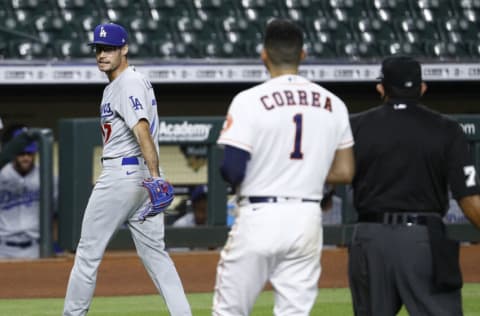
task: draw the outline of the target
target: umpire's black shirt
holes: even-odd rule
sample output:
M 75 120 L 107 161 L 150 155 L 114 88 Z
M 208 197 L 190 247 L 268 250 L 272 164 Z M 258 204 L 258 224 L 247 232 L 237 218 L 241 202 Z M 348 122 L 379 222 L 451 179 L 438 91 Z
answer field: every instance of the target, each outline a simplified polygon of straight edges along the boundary
M 354 191 L 354 204 L 359 214 L 367 212 L 396 212 L 400 211 L 415 212 L 438 212 L 443 216 L 448 208 L 448 185 L 455 199 L 480 192 L 472 158 L 465 135 L 457 122 L 412 101 L 391 100 L 380 106 L 352 116 L 351 121 L 355 142 L 356 173 L 352 183 Z

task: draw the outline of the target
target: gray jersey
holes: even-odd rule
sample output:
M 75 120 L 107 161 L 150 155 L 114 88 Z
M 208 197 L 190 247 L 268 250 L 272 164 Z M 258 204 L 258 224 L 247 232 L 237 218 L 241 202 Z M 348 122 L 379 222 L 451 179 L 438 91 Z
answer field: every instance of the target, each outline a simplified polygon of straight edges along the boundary
M 39 239 L 39 169 L 36 165 L 24 178 L 16 172 L 12 163 L 8 163 L 0 172 L 0 238 L 11 240 Z
M 158 121 L 157 104 L 153 88 L 149 81 L 132 67 L 129 67 L 105 88 L 103 95 L 100 109 L 103 140 L 103 158 L 109 158 L 122 157 L 141 156 L 141 149 L 131 129 L 137 124 L 140 119 L 144 119 L 148 120 L 150 127 L 150 132 L 156 144 L 158 137 Z

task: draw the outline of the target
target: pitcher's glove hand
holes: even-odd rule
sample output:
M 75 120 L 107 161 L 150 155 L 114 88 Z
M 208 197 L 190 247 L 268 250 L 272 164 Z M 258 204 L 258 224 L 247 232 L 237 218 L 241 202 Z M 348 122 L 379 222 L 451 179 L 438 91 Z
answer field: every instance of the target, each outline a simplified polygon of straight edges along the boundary
M 151 217 L 159 214 L 163 212 L 172 202 L 174 198 L 174 191 L 173 187 L 170 183 L 165 180 L 161 178 L 147 178 L 142 182 L 142 186 L 146 188 L 149 194 L 151 203 L 142 211 L 139 217 L 139 220 L 144 221 L 147 217 Z

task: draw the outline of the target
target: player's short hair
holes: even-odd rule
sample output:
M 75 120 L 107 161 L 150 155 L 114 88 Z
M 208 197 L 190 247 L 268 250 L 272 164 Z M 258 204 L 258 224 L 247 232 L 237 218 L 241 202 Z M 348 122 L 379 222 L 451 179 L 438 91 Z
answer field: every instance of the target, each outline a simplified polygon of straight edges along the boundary
M 277 66 L 288 65 L 299 65 L 301 58 L 301 54 L 303 46 L 303 32 L 301 28 L 288 19 L 278 19 L 273 19 L 268 22 L 266 27 L 264 39 L 264 47 L 272 64 Z
M 421 97 L 421 90 L 422 76 L 420 63 L 416 60 L 407 56 L 395 56 L 384 59 L 382 63 L 380 78 L 386 93 L 390 97 L 399 97 L 417 99 Z

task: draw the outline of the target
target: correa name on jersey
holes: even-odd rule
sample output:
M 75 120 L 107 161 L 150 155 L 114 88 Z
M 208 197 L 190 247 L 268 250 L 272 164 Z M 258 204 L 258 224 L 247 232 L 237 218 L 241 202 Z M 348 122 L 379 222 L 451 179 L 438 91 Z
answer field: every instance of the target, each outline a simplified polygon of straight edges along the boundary
M 13 208 L 22 205 L 30 206 L 34 203 L 39 201 L 40 194 L 38 189 L 36 190 L 29 190 L 28 188 L 24 188 L 20 191 L 14 191 L 4 190 L 0 191 L 0 211 L 8 211 Z
M 174 140 L 183 141 L 204 141 L 208 139 L 211 130 L 213 126 L 212 124 L 190 123 L 188 121 L 184 121 L 181 123 L 167 123 L 164 121 L 162 121 L 159 126 L 159 140 L 164 141 L 170 141 Z
M 321 94 L 315 91 L 295 90 L 284 90 L 280 91 L 276 91 L 267 95 L 260 96 L 260 100 L 266 110 L 272 110 L 279 107 L 290 106 L 308 106 L 322 108 L 331 112 L 332 112 L 332 105 L 330 97 L 326 97 L 322 104 L 321 98 Z

